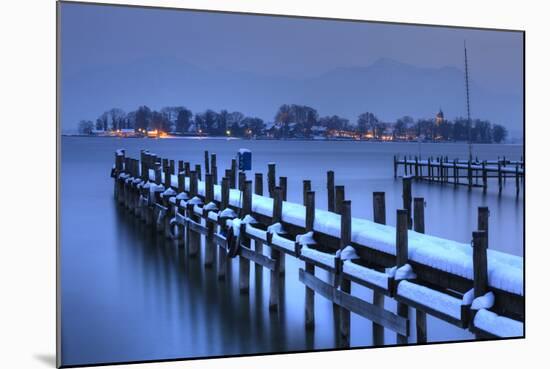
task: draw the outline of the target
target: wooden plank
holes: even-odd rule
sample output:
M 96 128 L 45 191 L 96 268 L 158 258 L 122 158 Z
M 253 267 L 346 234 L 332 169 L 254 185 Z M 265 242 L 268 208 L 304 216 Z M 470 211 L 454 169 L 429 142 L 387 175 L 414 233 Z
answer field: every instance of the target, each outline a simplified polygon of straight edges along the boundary
M 260 254 L 253 250 L 241 244 L 241 246 L 239 249 L 239 255 L 244 258 L 270 270 L 271 271 L 275 270 L 275 266 L 276 262 L 275 260 L 262 254 Z
M 409 323 L 408 319 L 403 318 L 349 294 L 336 289 L 331 285 L 308 273 L 303 269 L 299 269 L 299 280 L 307 286 L 325 298 L 339 305 L 352 312 L 387 328 L 399 334 L 405 335 L 409 335 Z

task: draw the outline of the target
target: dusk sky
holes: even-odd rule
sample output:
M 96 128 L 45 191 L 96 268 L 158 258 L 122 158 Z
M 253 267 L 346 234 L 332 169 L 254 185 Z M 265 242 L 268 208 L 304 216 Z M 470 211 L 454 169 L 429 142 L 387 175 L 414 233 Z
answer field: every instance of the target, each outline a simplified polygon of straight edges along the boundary
M 154 65 L 141 62 L 156 58 L 179 61 L 204 69 L 230 73 L 245 73 L 254 75 L 295 79 L 314 78 L 337 68 L 367 67 L 381 58 L 387 58 L 419 67 L 438 68 L 449 66 L 464 70 L 463 41 L 467 41 L 471 79 L 481 88 L 492 93 L 503 93 L 523 97 L 523 33 L 357 22 L 334 21 L 246 15 L 74 4 L 62 3 L 61 8 L 61 39 L 62 117 L 63 129 L 74 129 L 77 124 L 77 107 L 72 106 L 83 100 L 80 118 L 94 120 L 101 112 L 117 105 L 102 106 L 93 104 L 94 95 L 76 100 L 70 98 L 86 91 L 86 76 L 93 78 L 95 71 L 103 70 L 102 78 L 116 80 L 120 68 L 141 63 L 141 74 L 149 68 L 155 74 Z M 151 101 L 147 101 L 141 96 L 132 103 L 132 91 L 124 91 L 126 100 L 119 103 L 133 106 L 117 106 L 127 110 L 146 104 L 157 110 L 163 102 L 155 101 L 155 92 L 151 91 Z M 207 106 L 217 109 L 223 108 L 223 102 L 218 101 L 202 106 L 188 106 L 193 109 L 203 109 Z

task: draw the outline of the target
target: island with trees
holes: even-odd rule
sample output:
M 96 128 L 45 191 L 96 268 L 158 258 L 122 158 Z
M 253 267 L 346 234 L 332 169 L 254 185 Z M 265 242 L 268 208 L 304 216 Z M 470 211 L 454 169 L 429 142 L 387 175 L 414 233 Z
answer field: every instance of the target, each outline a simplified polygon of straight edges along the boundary
M 230 112 L 226 110 L 216 111 L 210 109 L 196 114 L 184 106 L 166 106 L 158 111 L 142 105 L 135 110 L 127 113 L 120 109 L 114 108 L 104 112 L 95 121 L 83 120 L 78 123 L 79 134 L 95 136 L 152 137 L 196 136 L 213 137 L 229 137 L 255 139 L 299 139 L 338 140 L 411 141 L 454 142 L 495 143 L 505 143 L 508 133 L 505 127 L 485 120 L 473 119 L 469 122 L 467 118 L 459 117 L 450 120 L 446 119 L 441 109 L 433 118 L 423 118 L 415 119 L 409 116 L 402 117 L 393 122 L 383 122 L 372 112 L 364 112 L 353 121 L 337 115 L 327 116 L 320 116 L 316 109 L 305 105 L 283 104 L 278 109 L 272 122 L 265 122 L 262 118 L 248 116 L 238 111 Z

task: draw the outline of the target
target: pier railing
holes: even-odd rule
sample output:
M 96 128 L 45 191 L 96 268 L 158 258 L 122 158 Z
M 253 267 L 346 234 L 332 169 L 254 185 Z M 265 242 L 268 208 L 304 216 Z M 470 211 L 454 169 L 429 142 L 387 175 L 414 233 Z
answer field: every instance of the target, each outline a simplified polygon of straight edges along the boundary
M 254 185 L 244 172 L 238 172 L 235 158 L 218 183 L 217 155 L 205 152 L 204 166 L 187 162 L 162 159 L 153 153 L 142 150 L 139 159 L 127 157 L 124 150 L 116 150 L 113 171 L 115 200 L 167 238 L 172 239 L 192 258 L 201 252 L 201 238 L 204 237 L 204 267 L 213 269 L 217 260 L 217 276 L 221 281 L 226 278 L 228 258 L 239 258 L 239 290 L 245 294 L 249 291 L 250 261 L 258 271 L 265 267 L 270 273 L 269 310 L 279 310 L 281 281 L 285 273 L 285 255 L 304 261 L 304 268 L 299 269 L 299 281 L 305 285 L 306 297 L 304 310 L 306 330 L 315 328 L 314 293 L 332 301 L 342 346 L 349 345 L 351 312 L 373 321 L 373 345 L 384 345 L 384 327 L 396 333 L 398 343 L 407 343 L 411 333 L 409 309 L 414 308 L 416 315 L 416 336 L 418 342 L 427 342 L 426 314 L 431 315 L 474 333 L 480 338 L 509 337 L 523 336 L 523 324 L 525 312 L 523 282 L 523 258 L 488 249 L 489 230 L 488 226 L 489 208 L 478 208 L 478 229 L 472 233 L 472 244 L 465 244 L 424 234 L 424 199 L 412 197 L 411 175 L 403 177 L 403 208 L 397 210 L 397 227 L 386 225 L 385 192 L 373 192 L 374 220 L 359 219 L 351 217 L 351 201 L 346 199 L 344 186 L 335 184 L 334 171 L 327 172 L 327 210 L 317 209 L 315 192 L 311 191 L 311 181 L 303 180 L 303 204 L 287 202 L 287 177 L 276 178 L 276 163 L 268 163 L 267 188 L 264 195 L 263 173 L 254 173 Z M 352 294 L 352 283 L 369 288 L 373 293 L 372 301 L 366 301 Z M 332 277 L 331 282 L 325 282 L 316 276 L 316 267 L 328 271 Z M 397 312 L 386 310 L 383 303 L 386 298 L 397 300 Z

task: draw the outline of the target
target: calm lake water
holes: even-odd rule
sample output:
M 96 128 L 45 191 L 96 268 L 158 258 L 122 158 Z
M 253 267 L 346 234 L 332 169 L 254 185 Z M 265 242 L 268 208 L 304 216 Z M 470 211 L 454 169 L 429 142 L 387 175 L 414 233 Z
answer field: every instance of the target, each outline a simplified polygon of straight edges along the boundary
M 205 149 L 217 154 L 219 176 L 227 168 L 239 148 L 250 148 L 253 153 L 253 173 L 262 171 L 266 179 L 267 162 L 277 162 L 277 176 L 288 176 L 288 201 L 302 202 L 302 179 L 311 179 L 319 207 L 326 207 L 326 170 L 335 170 L 336 184 L 345 185 L 346 197 L 352 201 L 352 216 L 372 219 L 372 191 L 385 191 L 388 224 L 395 224 L 395 210 L 402 206 L 400 180 L 393 180 L 393 154 L 429 155 L 467 158 L 468 149 L 466 144 L 424 144 L 348 142 L 249 141 L 217 139 L 135 139 L 63 137 L 61 147 L 61 261 L 62 361 L 64 365 L 261 353 L 334 348 L 336 344 L 332 319 L 332 304 L 317 294 L 315 302 L 316 325 L 313 333 L 304 330 L 304 287 L 298 280 L 298 269 L 304 264 L 287 256 L 283 306 L 279 314 L 270 314 L 268 310 L 269 274 L 256 274 L 252 265 L 250 295 L 240 295 L 238 288 L 238 260 L 233 261 L 231 277 L 224 282 L 218 282 L 215 270 L 205 270 L 200 259 L 187 259 L 181 249 L 160 237 L 116 205 L 113 199 L 113 181 L 109 176 L 116 148 L 125 148 L 128 156 L 139 157 L 139 149 L 148 149 L 161 157 L 203 164 Z M 516 199 L 514 182 L 510 180 L 499 198 L 496 184 L 490 182 L 487 195 L 480 189 L 454 188 L 450 185 L 413 183 L 413 196 L 423 196 L 427 203 L 425 213 L 426 233 L 468 243 L 476 227 L 478 206 L 488 206 L 490 210 L 490 234 L 489 247 L 517 255 L 523 255 L 523 193 Z M 428 338 L 431 342 L 472 339 L 472 335 L 436 319 L 428 317 Z M 517 145 L 474 145 L 473 153 L 481 159 L 494 159 L 503 155 L 511 159 L 519 159 L 524 147 Z M 351 324 L 351 346 L 371 346 L 371 322 L 352 313 Z M 369 290 L 353 285 L 353 294 L 369 299 Z M 386 344 L 395 343 L 395 334 L 386 330 Z M 396 305 L 386 299 L 386 308 L 393 310 Z

